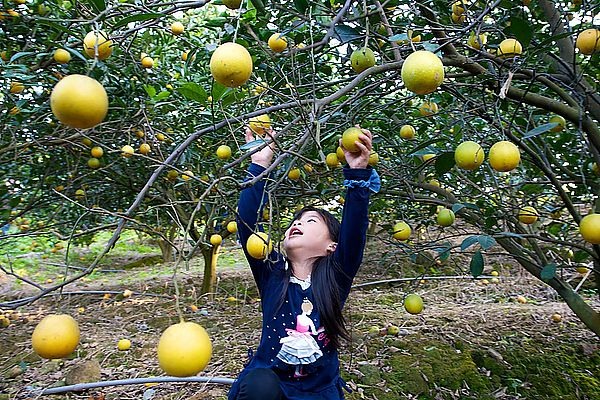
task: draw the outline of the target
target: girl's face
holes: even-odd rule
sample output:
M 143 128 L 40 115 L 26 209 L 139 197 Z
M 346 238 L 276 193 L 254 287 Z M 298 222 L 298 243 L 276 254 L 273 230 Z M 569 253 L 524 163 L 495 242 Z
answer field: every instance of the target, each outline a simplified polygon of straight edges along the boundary
M 323 217 L 318 213 L 314 211 L 307 211 L 294 221 L 285 233 L 283 245 L 288 255 L 301 258 L 308 258 L 324 256 L 335 249 L 335 243 L 330 237 L 330 233 Z

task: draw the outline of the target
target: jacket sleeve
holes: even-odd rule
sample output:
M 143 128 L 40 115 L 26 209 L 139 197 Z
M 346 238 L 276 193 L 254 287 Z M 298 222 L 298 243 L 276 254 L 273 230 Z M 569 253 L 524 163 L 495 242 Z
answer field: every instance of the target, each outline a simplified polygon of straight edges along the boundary
M 246 249 L 246 243 L 251 234 L 256 230 L 257 222 L 267 200 L 265 191 L 266 182 L 263 178 L 253 185 L 241 190 L 238 206 L 237 222 L 239 239 L 249 264 L 261 296 L 269 271 L 269 262 L 266 260 L 273 260 L 278 258 L 277 254 L 274 250 L 265 260 L 259 260 L 254 258 L 249 255 Z M 245 180 L 245 182 L 257 176 L 263 172 L 265 168 L 257 164 L 252 163 L 248 169 L 248 173 Z M 263 227 L 258 227 L 261 232 Z
M 370 193 L 369 187 L 362 187 L 359 185 L 347 185 L 347 189 L 342 217 L 339 241 L 336 248 L 334 255 L 341 268 L 337 275 L 337 281 L 339 285 L 342 299 L 346 299 L 351 287 L 354 278 L 361 264 L 366 242 L 366 234 L 368 226 L 368 209 Z M 345 182 L 368 181 L 371 175 L 372 168 L 364 169 L 352 169 L 345 167 L 344 172 Z

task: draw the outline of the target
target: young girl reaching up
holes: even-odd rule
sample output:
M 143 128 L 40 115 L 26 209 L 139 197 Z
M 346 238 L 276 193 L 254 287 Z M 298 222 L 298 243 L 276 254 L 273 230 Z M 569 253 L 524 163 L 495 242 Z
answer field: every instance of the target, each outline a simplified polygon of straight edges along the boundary
M 246 251 L 246 242 L 257 226 L 257 218 L 266 200 L 264 179 L 241 191 L 238 208 L 238 232 L 261 297 L 262 311 L 262 332 L 259 346 L 229 391 L 229 400 L 295 400 L 304 399 L 335 400 L 344 398 L 343 389 L 345 385 L 339 373 L 338 349 L 342 339 L 349 339 L 342 310 L 362 260 L 368 224 L 368 207 L 370 191 L 379 191 L 379 178 L 368 162 L 372 146 L 371 132 L 363 129 L 357 143 L 359 152 L 350 152 L 344 149 L 347 165 L 343 170 L 347 190 L 341 224 L 327 211 L 312 207 L 306 207 L 298 212 L 285 234 L 283 242 L 284 255 L 274 251 L 264 260 L 253 259 Z M 272 147 L 268 146 L 253 154 L 247 180 L 257 176 L 270 166 L 273 155 Z M 246 142 L 254 141 L 252 132 L 246 128 Z

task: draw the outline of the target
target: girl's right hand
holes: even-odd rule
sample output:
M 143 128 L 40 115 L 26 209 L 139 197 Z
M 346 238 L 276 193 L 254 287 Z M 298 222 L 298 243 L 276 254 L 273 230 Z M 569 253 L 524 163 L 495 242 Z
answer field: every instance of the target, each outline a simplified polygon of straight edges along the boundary
M 268 139 L 273 136 L 273 130 L 269 129 L 265 135 L 265 140 L 272 142 L 260 150 L 256 152 L 251 155 L 251 159 L 253 163 L 263 166 L 264 168 L 268 168 L 270 165 L 274 154 L 273 151 L 273 141 Z M 245 140 L 247 144 L 255 140 L 253 133 L 249 127 L 245 127 Z

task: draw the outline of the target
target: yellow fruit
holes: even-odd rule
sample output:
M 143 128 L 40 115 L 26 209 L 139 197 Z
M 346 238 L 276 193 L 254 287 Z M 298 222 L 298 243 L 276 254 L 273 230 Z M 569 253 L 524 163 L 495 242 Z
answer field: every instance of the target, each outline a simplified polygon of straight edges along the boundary
M 156 139 L 159 141 L 164 141 L 165 139 L 165 135 L 163 133 L 159 133 L 155 135 Z
M 93 127 L 103 121 L 108 111 L 108 98 L 105 90 L 101 84 L 92 78 L 83 75 L 74 74 L 65 77 L 58 82 L 52 91 L 50 98 L 51 109 L 57 119 L 69 127 L 84 129 Z
M 172 325 L 165 330 L 161 336 L 157 347 L 159 365 L 162 370 L 168 375 L 179 377 L 193 376 L 204 369 L 210 360 L 212 353 L 212 344 L 208 335 L 204 328 L 197 324 L 192 322 L 184 322 Z
M 176 181 L 179 175 L 178 171 L 174 170 L 171 170 L 167 172 L 167 179 L 170 181 Z
M 367 47 L 362 48 L 354 50 L 350 58 L 351 66 L 356 73 L 359 73 L 375 65 L 375 56 L 372 50 Z
M 210 242 L 213 246 L 217 246 L 221 244 L 222 242 L 222 236 L 218 234 L 212 234 L 210 238 Z
M 107 59 L 112 53 L 112 40 L 109 40 L 107 34 L 101 31 L 96 32 L 92 31 L 85 36 L 84 41 L 84 51 L 88 57 L 93 58 L 95 57 L 96 49 L 97 45 L 98 60 L 103 60 Z
M 498 50 L 498 55 L 502 57 L 511 57 L 519 55 L 522 53 L 522 45 L 518 40 L 514 39 L 504 39 L 500 44 Z
M 187 170 L 182 173 L 181 178 L 185 181 L 187 181 L 191 179 L 194 175 L 193 171 Z
M 217 148 L 216 154 L 219 159 L 226 160 L 230 158 L 232 154 L 232 151 L 230 147 L 226 145 L 222 145 Z
M 154 67 L 154 62 L 153 58 L 146 56 L 141 61 L 142 68 L 143 67 L 149 69 Z
M 251 257 L 261 260 L 266 258 L 270 254 L 272 250 L 272 242 L 269 237 L 265 232 L 258 232 L 252 234 L 248 239 L 246 245 L 246 250 Z
M 419 295 L 415 294 L 409 294 L 404 300 L 404 304 L 405 310 L 411 314 L 417 314 L 421 313 L 424 307 L 422 298 Z
M 523 296 L 518 296 L 517 298 L 517 302 L 521 304 L 523 304 L 527 303 L 527 299 Z
M 131 343 L 129 339 L 122 339 L 118 341 L 117 346 L 118 350 L 121 351 L 126 351 L 130 349 L 131 347 Z
M 554 115 L 549 119 L 549 123 L 555 123 L 559 124 L 550 130 L 552 132 L 558 132 L 562 131 L 565 127 L 566 125 L 566 121 L 563 117 L 558 115 Z
M 581 274 L 587 274 L 589 270 L 587 267 L 579 266 L 581 267 L 576 267 L 576 271 Z
M 178 21 L 171 24 L 171 32 L 175 35 L 179 35 L 184 32 L 184 28 L 185 29 L 182 23 Z
M 271 126 L 271 122 L 270 118 L 268 114 L 264 114 L 250 118 L 249 123 L 249 128 L 255 133 L 259 135 L 263 135 L 269 130 Z
M 345 163 L 346 161 L 344 150 L 343 151 L 342 147 L 338 146 L 336 149 L 336 155 L 340 163 Z
M 306 164 L 303 166 L 303 170 L 304 169 L 306 173 L 311 173 L 313 170 L 313 168 L 311 164 Z
M 371 152 L 369 156 L 368 165 L 373 166 L 377 165 L 379 161 L 379 155 L 375 152 Z
M 189 53 L 189 51 L 186 51 L 182 53 L 182 61 L 187 61 Z
M 126 158 L 131 157 L 134 153 L 135 151 L 133 147 L 129 145 L 126 145 L 121 148 L 122 156 Z
M 430 179 L 427 183 L 434 186 L 438 187 L 442 187 L 441 186 L 438 180 L 434 179 Z
M 489 163 L 494 170 L 501 172 L 507 172 L 516 168 L 520 161 L 520 153 L 518 147 L 514 144 L 508 141 L 501 141 L 496 143 L 490 148 L 489 155 Z
M 580 233 L 584 239 L 586 241 L 593 244 L 600 244 L 600 214 L 593 213 L 587 215 L 580 220 L 579 229 Z
M 462 1 L 457 1 L 452 4 L 452 8 L 451 9 L 453 14 L 460 15 L 462 15 L 465 11 L 465 3 Z
M 437 223 L 441 226 L 446 227 L 450 226 L 454 223 L 455 219 L 455 216 L 453 211 L 449 209 L 445 208 L 443 208 L 438 212 L 437 217 Z
M 471 32 L 470 36 L 467 42 L 467 45 L 478 50 L 487 43 L 487 35 L 485 34 L 481 34 L 477 37 L 474 32 Z
M 99 159 L 93 157 L 89 159 L 87 163 L 90 168 L 95 169 L 99 168 L 101 164 Z
M 229 42 L 221 45 L 217 48 L 211 57 L 210 64 L 210 70 L 215 80 L 225 86 L 230 87 L 237 87 L 242 85 L 247 82 L 251 75 L 253 67 L 252 59 L 248 51 L 242 46 L 236 43 Z
M 89 138 L 85 137 L 81 140 L 81 142 L 82 144 L 88 147 L 89 147 L 92 145 L 92 141 Z
M 438 111 L 438 107 L 437 103 L 430 101 L 425 101 L 427 102 L 423 102 L 421 106 L 419 107 L 419 111 L 422 116 L 430 116 L 436 114 Z
M 362 133 L 361 129 L 354 127 L 352 127 L 345 130 L 342 135 L 342 146 L 347 150 L 351 152 L 360 152 L 359 147 L 354 142 L 363 142 L 358 138 Z
M 452 13 L 451 18 L 454 23 L 464 23 L 466 20 L 466 15 L 464 14 L 459 15 Z
M 224 0 L 222 1 L 225 6 L 230 9 L 237 9 L 240 7 L 242 0 Z
M 531 224 L 535 223 L 538 219 L 539 215 L 537 211 L 534 207 L 528 206 L 524 206 L 526 207 L 521 208 L 518 213 L 518 217 L 519 221 L 525 224 Z
M 419 50 L 409 55 L 403 63 L 401 71 L 401 76 L 406 88 L 416 94 L 422 95 L 432 93 L 442 84 L 444 77 L 444 67 L 442 62 L 438 56 L 431 52 L 423 50 Z
M 403 125 L 400 130 L 400 134 L 401 138 L 408 140 L 410 140 L 414 139 L 416 133 L 415 128 L 411 125 Z
M 425 162 L 429 161 L 429 160 L 434 158 L 437 155 L 435 154 L 430 153 L 426 154 L 423 154 L 422 156 L 422 160 Z
M 102 148 L 98 146 L 96 146 L 91 149 L 90 153 L 92 157 L 99 158 L 103 156 L 103 152 L 104 153 Z
M 405 222 L 404 221 L 400 221 L 393 226 L 393 237 L 398 240 L 406 240 L 410 237 L 411 233 L 411 229 L 409 225 Z
M 71 59 L 71 55 L 67 50 L 61 49 L 56 49 L 53 55 L 53 59 L 58 63 L 60 64 L 64 64 L 68 63 Z
M 455 156 L 455 161 L 458 167 L 467 170 L 474 170 L 478 168 L 484 161 L 485 155 L 483 148 L 477 143 L 472 141 L 465 141 L 458 146 L 455 151 L 454 158 Z
M 41 357 L 49 359 L 54 359 L 63 358 L 71 354 L 76 348 L 79 342 L 80 336 L 80 332 L 78 324 L 70 315 L 62 314 L 58 315 L 55 314 L 44 317 L 35 328 L 32 335 L 32 344 L 34 352 Z
M 279 33 L 274 33 L 269 37 L 268 41 L 268 45 L 274 52 L 279 53 L 283 52 L 287 47 L 287 42 L 283 36 Z
M 595 52 L 600 51 L 600 29 L 587 29 L 581 32 L 577 37 L 576 42 L 576 46 L 582 54 L 589 55 L 593 54 Z
M 338 167 L 340 164 L 340 162 L 336 153 L 328 153 L 326 157 L 326 165 L 332 168 Z
M 20 93 L 24 91 L 25 87 L 21 82 L 14 81 L 10 83 L 10 93 L 15 94 L 16 94 Z
M 288 178 L 291 180 L 299 180 L 301 176 L 300 169 L 298 168 L 292 168 L 288 173 Z
M 236 221 L 230 221 L 227 225 L 227 231 L 231 233 L 236 233 L 237 231 L 237 225 Z
M 151 146 L 149 144 L 145 143 L 142 143 L 139 148 L 139 152 L 144 155 L 148 155 L 149 154 L 151 150 Z
M 562 321 L 562 316 L 560 314 L 556 313 L 553 313 L 551 317 L 552 321 L 558 323 Z
M 78 189 L 77 191 L 76 189 L 75 196 L 78 197 L 84 197 L 85 195 L 85 191 L 82 189 Z

